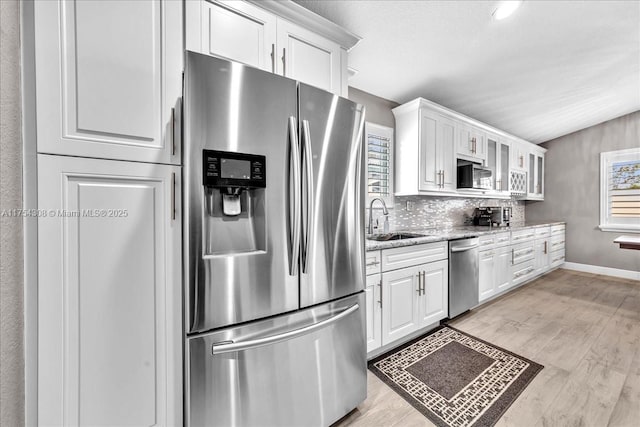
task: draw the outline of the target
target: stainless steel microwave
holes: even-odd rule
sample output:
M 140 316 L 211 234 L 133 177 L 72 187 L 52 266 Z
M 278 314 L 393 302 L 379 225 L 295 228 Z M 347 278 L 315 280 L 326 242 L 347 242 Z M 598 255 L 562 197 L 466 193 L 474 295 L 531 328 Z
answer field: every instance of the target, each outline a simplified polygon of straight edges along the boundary
M 457 169 L 457 188 L 489 190 L 493 189 L 492 170 L 477 163 L 458 160 Z

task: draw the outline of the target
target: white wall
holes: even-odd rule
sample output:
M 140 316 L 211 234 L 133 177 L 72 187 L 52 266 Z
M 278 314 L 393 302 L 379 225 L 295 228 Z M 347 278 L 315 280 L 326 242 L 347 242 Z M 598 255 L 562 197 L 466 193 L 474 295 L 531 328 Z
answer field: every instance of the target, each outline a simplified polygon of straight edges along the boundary
M 0 216 L 0 426 L 19 426 L 24 424 L 24 370 L 23 347 L 23 291 L 22 218 L 16 217 Z M 22 207 L 22 194 L 21 189 L 22 157 L 20 91 L 20 39 L 19 0 L 0 0 L 0 27 L 1 31 L 0 48 L 0 209 L 4 210 Z

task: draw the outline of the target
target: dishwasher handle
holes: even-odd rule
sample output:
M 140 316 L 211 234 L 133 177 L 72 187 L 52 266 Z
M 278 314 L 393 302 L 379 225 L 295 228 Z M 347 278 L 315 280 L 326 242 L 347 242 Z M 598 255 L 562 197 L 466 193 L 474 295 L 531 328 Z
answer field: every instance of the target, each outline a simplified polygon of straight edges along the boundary
M 452 247 L 450 250 L 452 253 L 461 252 L 467 251 L 479 247 L 479 244 L 475 244 L 466 246 L 458 247 Z
M 311 325 L 279 334 L 242 342 L 226 341 L 222 343 L 216 343 L 212 345 L 212 355 L 222 354 L 232 352 L 244 351 L 250 349 L 278 343 L 287 340 L 305 335 L 330 325 L 355 312 L 361 307 L 357 303 L 334 316 Z

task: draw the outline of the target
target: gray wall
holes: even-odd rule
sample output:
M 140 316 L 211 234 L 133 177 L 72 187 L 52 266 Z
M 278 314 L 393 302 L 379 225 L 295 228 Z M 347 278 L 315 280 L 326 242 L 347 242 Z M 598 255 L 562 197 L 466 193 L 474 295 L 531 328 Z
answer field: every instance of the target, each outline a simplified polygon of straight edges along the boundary
M 23 350 L 23 273 L 22 250 L 22 218 L 0 216 L 0 426 L 18 426 L 24 424 L 24 373 Z M 0 77 L 0 209 L 4 210 L 22 207 L 21 177 L 22 169 L 22 159 L 20 91 L 20 43 L 19 2 L 15 0 L 0 0 Z
M 547 148 L 545 178 L 545 200 L 541 202 L 528 202 L 525 209 L 527 220 L 539 220 L 554 219 L 566 221 L 566 261 L 577 263 L 635 271 L 640 271 L 640 252 L 620 249 L 611 242 L 623 232 L 603 232 L 598 229 L 600 210 L 600 152 L 634 148 L 640 148 L 640 111 L 540 144 Z
M 393 128 L 395 129 L 395 119 L 391 110 L 400 104 L 384 99 L 352 87 L 348 87 L 348 96 L 350 100 L 361 104 L 366 107 L 366 121 Z

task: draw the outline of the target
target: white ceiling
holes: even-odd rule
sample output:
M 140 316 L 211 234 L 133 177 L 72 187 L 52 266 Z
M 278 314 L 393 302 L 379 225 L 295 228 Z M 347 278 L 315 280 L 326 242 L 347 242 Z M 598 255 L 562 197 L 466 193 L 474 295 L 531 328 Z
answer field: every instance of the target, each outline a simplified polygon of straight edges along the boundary
M 299 4 L 364 38 L 349 53 L 349 66 L 359 71 L 350 81 L 350 86 L 399 103 L 423 97 L 535 143 L 546 141 L 640 109 L 640 1 L 539 1 L 527 0 L 510 18 L 493 22 L 491 15 L 498 1 L 332 1 L 294 0 Z

